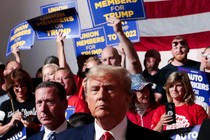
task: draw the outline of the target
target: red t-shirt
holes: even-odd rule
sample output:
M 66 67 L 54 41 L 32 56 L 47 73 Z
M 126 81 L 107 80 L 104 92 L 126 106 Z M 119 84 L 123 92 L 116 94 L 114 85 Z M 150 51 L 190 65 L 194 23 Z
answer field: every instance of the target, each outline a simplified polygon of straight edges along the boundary
M 150 128 L 151 126 L 151 122 L 154 112 L 157 108 L 159 104 L 157 103 L 151 103 L 148 107 L 146 111 L 142 117 L 140 114 L 139 114 L 134 110 L 129 110 L 126 115 L 129 120 L 135 124 L 136 124 L 143 127 Z
M 84 93 L 83 95 L 84 91 L 82 85 L 83 78 L 80 77 L 76 75 L 74 75 L 74 79 L 77 87 L 77 89 L 76 93 L 73 94 L 77 96 L 81 99 L 84 100 Z
M 75 112 L 79 112 L 90 113 L 89 109 L 86 102 L 75 95 L 72 95 L 68 100 L 68 106 L 74 106 L 75 108 Z
M 197 125 L 200 125 L 205 118 L 208 118 L 208 116 L 205 110 L 199 105 L 195 104 L 189 105 L 185 104 L 181 106 L 175 106 L 176 119 L 176 123 L 164 126 L 163 129 L 164 130 L 170 130 L 175 129 L 184 128 Z M 166 106 L 162 105 L 158 107 L 154 113 L 153 116 L 151 124 L 151 129 L 155 129 L 154 128 L 158 123 L 160 119 L 160 118 L 165 112 L 165 107 Z

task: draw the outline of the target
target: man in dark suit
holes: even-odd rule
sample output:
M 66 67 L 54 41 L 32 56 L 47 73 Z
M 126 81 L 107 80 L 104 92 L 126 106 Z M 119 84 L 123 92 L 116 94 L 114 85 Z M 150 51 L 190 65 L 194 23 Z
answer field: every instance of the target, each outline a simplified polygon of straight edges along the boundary
M 44 130 L 43 130 L 29 138 L 31 140 L 48 140 L 50 136 L 50 134 L 54 134 L 51 136 L 54 137 L 54 135 L 71 127 L 71 126 L 66 120 L 65 115 L 65 111 L 67 107 L 68 103 L 66 97 L 66 93 L 64 88 L 60 83 L 47 81 L 48 82 L 43 82 L 38 85 L 35 91 L 36 105 L 37 115 L 39 120 L 42 124 L 44 126 Z
M 95 122 L 85 126 L 69 129 L 63 132 L 56 135 L 56 139 L 81 140 L 99 140 L 104 139 L 105 133 L 109 132 L 109 136 L 111 134 L 112 139 L 119 140 L 125 140 L 123 139 L 130 140 L 140 139 L 147 140 L 167 140 L 171 139 L 166 137 L 161 134 L 161 133 L 138 126 L 130 122 L 126 117 L 126 113 L 128 109 L 131 99 L 131 94 L 130 90 L 131 86 L 131 82 L 129 72 L 125 68 L 108 65 L 98 65 L 92 68 L 91 68 L 85 80 L 84 84 L 83 84 L 86 96 L 86 100 L 91 113 L 95 118 Z

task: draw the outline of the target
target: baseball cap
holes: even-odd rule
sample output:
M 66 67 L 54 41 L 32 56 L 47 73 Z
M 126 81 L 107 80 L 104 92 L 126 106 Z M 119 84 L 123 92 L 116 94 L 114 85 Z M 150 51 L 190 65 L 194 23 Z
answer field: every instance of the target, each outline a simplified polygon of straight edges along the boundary
M 135 91 L 139 91 L 143 89 L 144 87 L 148 85 L 152 86 L 152 83 L 151 82 L 147 82 L 144 77 L 140 74 L 136 74 L 134 75 L 130 75 L 131 80 L 132 82 L 131 86 L 131 90 Z

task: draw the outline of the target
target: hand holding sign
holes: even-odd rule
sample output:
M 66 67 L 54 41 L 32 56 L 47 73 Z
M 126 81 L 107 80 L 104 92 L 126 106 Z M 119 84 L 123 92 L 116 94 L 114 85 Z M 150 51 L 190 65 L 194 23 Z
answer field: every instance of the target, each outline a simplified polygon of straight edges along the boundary
M 56 41 L 57 47 L 60 47 L 61 45 L 64 46 L 64 39 L 66 38 L 66 34 L 64 32 L 60 31 L 59 30 L 57 37 L 56 36 Z
M 21 121 L 22 117 L 22 113 L 20 112 L 15 112 L 12 117 L 12 118 L 9 123 L 12 127 L 14 125 L 18 122 L 16 121 Z
M 111 26 L 112 26 L 114 31 L 116 34 L 121 33 L 123 33 L 121 20 L 115 17 L 111 17 L 107 19 L 108 24 L 106 25 Z
M 12 54 L 14 55 L 15 59 L 18 63 L 21 63 L 20 57 L 19 46 L 18 44 L 15 44 L 11 49 Z

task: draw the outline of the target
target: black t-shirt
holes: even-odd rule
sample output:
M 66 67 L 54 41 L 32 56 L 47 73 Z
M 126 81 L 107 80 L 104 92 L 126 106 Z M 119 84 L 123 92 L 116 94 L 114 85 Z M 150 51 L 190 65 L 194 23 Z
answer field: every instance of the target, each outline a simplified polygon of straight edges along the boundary
M 26 101 L 22 103 L 19 102 L 15 99 L 13 99 L 13 104 L 15 112 L 18 111 L 22 112 L 24 116 L 27 119 L 31 119 L 28 121 L 36 122 L 34 123 L 39 123 L 39 122 L 36 115 L 35 102 L 35 97 L 33 96 Z M 5 116 L 2 122 L 1 120 L 0 122 L 4 125 L 8 123 L 9 123 L 12 118 L 12 116 L 14 113 L 12 109 L 11 100 L 6 100 L 8 101 L 3 102 L 0 108 L 1 111 L 5 112 Z M 23 125 L 21 122 L 18 122 L 16 126 L 15 124 L 4 136 L 5 137 L 10 136 L 14 134 L 23 129 L 24 126 Z M 28 128 L 25 130 L 27 131 L 27 135 L 31 135 L 31 133 L 34 133 L 32 129 Z
M 157 85 L 159 81 L 159 74 L 160 70 L 158 70 L 158 71 L 155 75 L 151 75 L 150 72 L 149 74 L 147 70 L 144 70 L 143 72 L 143 76 L 146 80 L 147 82 L 151 82 L 153 84 L 151 89 L 152 89 L 153 94 L 156 90 L 157 86 Z

